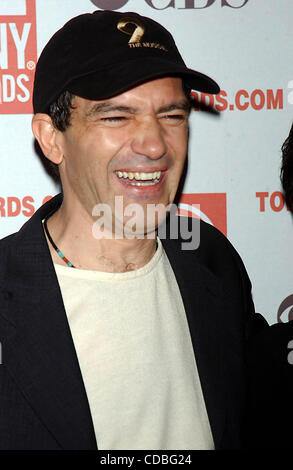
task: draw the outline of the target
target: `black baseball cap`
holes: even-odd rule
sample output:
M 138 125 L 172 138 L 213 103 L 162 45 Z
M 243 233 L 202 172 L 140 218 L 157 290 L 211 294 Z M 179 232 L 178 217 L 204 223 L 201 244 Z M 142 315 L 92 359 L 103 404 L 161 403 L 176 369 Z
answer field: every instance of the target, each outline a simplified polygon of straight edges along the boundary
M 84 98 L 95 100 L 106 99 L 125 91 L 148 80 L 168 76 L 180 76 L 189 88 L 211 94 L 217 94 L 220 90 L 218 84 L 212 79 L 197 71 L 187 68 L 177 48 L 172 36 L 162 25 L 151 19 L 132 12 L 98 11 L 93 13 L 83 14 L 72 19 L 53 35 L 43 50 L 37 63 L 34 84 L 33 99 L 34 113 L 40 112 L 47 113 L 51 104 L 57 99 L 62 92 L 67 91 Z

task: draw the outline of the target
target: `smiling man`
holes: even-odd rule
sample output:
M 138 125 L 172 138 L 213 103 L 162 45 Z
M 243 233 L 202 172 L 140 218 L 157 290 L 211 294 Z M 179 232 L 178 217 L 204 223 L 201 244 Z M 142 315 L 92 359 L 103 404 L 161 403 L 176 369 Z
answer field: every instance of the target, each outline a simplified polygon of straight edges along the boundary
M 152 256 L 155 248 L 154 237 L 144 238 L 140 241 L 131 239 L 125 234 L 122 244 L 117 244 L 107 237 L 98 243 L 91 234 L 93 223 L 92 211 L 96 205 L 105 204 L 110 208 L 110 212 L 125 227 L 128 218 L 115 212 L 115 198 L 121 196 L 124 209 L 131 204 L 138 204 L 146 213 L 148 204 L 161 204 L 166 207 L 173 202 L 182 173 L 187 151 L 188 119 L 190 104 L 184 93 L 181 78 L 173 77 L 164 77 L 149 81 L 106 100 L 91 100 L 76 96 L 72 100 L 71 125 L 63 132 L 58 132 L 52 125 L 52 118 L 46 114 L 36 114 L 33 120 L 33 129 L 45 155 L 59 167 L 64 199 L 60 209 L 48 220 L 48 229 L 56 243 L 66 247 L 64 251 L 70 260 L 74 260 L 74 266 L 86 269 L 108 270 L 105 263 L 109 261 L 109 270 L 124 271 L 129 264 L 137 268 L 143 266 Z M 147 217 L 142 217 L 141 227 L 136 227 L 136 233 L 143 235 L 148 234 L 154 227 L 149 227 Z M 107 223 L 108 233 L 112 230 L 112 217 Z M 55 262 L 61 261 L 54 251 Z
M 0 449 L 229 449 L 241 447 L 245 390 L 244 371 L 244 346 L 245 328 L 254 315 L 249 280 L 239 256 L 224 236 L 207 224 L 201 223 L 201 242 L 198 250 L 182 250 L 180 237 L 157 237 L 159 223 L 164 223 L 168 209 L 174 200 L 184 168 L 188 143 L 188 119 L 191 107 L 190 89 L 216 94 L 220 88 L 211 78 L 186 67 L 169 32 L 153 20 L 135 13 L 97 12 L 73 18 L 53 36 L 43 51 L 37 65 L 34 88 L 33 132 L 44 154 L 59 172 L 63 192 L 43 206 L 17 233 L 0 242 L 0 337 L 3 353 L 3 363 L 0 369 Z M 142 216 L 135 221 L 135 238 L 129 224 L 133 208 L 140 209 Z M 148 220 L 149 206 L 161 207 L 154 220 Z M 98 224 L 103 211 L 106 215 L 103 228 Z M 117 211 L 117 201 L 121 202 L 126 211 Z M 117 226 L 120 230 L 120 237 L 115 237 Z

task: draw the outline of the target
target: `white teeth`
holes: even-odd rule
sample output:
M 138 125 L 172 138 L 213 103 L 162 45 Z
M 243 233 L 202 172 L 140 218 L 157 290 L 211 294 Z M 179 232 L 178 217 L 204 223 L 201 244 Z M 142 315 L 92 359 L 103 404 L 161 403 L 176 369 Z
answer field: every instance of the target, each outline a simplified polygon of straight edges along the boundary
M 131 182 L 130 184 L 133 186 L 151 186 L 156 184 L 160 181 L 157 179 L 156 179 L 152 181 L 136 182 Z
M 139 172 L 134 172 L 136 173 L 130 172 L 120 171 L 116 171 L 117 176 L 120 178 L 129 179 L 131 180 L 135 179 L 137 181 L 159 180 L 161 176 L 161 171 L 151 172 L 153 173 Z

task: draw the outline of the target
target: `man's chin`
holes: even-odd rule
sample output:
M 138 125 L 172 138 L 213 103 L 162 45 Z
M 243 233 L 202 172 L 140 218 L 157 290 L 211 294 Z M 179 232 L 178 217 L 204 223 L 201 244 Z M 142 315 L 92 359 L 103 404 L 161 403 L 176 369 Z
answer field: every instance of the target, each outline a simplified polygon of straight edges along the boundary
M 171 206 L 163 203 L 154 203 L 142 204 L 131 202 L 126 204 L 122 196 L 116 196 L 114 207 L 106 204 L 100 204 L 95 207 L 91 215 L 98 217 L 94 225 L 95 229 L 93 231 L 95 238 L 130 239 L 142 239 L 146 238 L 151 239 L 156 237 L 157 228 L 165 221 Z

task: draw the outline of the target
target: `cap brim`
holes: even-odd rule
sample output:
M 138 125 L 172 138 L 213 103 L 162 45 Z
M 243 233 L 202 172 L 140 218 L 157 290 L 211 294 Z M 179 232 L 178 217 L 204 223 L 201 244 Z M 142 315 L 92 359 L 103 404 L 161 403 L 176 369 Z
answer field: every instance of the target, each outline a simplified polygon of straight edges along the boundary
M 66 86 L 66 89 L 72 93 L 87 99 L 97 100 L 110 98 L 144 82 L 149 80 L 166 76 L 180 76 L 191 89 L 211 94 L 215 94 L 219 93 L 220 89 L 217 83 L 209 77 L 199 72 L 187 68 L 183 65 L 153 57 L 151 57 L 116 64 L 106 69 L 93 71 L 92 73 L 77 77 Z

